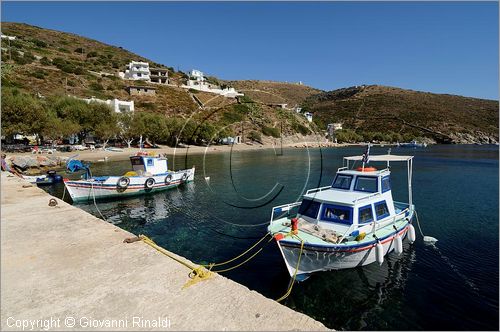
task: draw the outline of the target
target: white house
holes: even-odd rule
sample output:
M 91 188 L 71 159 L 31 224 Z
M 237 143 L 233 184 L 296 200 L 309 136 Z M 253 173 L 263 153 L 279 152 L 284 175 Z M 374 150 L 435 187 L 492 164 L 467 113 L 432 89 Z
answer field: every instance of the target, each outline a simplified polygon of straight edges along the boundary
M 150 76 L 151 74 L 148 62 L 143 62 L 131 61 L 127 66 L 127 68 L 124 73 L 120 71 L 119 75 L 121 78 L 133 80 L 139 80 L 150 81 Z
M 189 72 L 189 78 L 186 84 L 180 87 L 188 89 L 193 89 L 199 91 L 213 93 L 218 94 L 222 96 L 230 98 L 234 98 L 238 96 L 243 96 L 244 94 L 237 92 L 233 87 L 222 89 L 218 86 L 209 83 L 205 81 L 204 73 L 198 70 L 194 69 Z
M 295 109 L 296 113 L 301 113 L 302 109 L 301 107 L 296 107 Z
M 194 69 L 189 73 L 190 79 L 194 79 L 196 81 L 201 82 L 205 81 L 204 73 L 198 70 Z
M 88 98 L 79 98 L 75 97 L 88 103 L 95 102 L 109 105 L 114 111 L 116 113 L 121 113 L 134 112 L 135 108 L 134 107 L 134 101 L 124 101 L 114 98 L 116 99 L 108 100 L 104 100 L 98 99 L 94 97 Z
M 14 40 L 17 38 L 14 36 L 10 36 L 2 34 L 1 35 L 1 39 Z
M 313 118 L 313 114 L 309 112 L 305 112 L 307 113 L 304 113 L 304 115 L 309 122 L 312 122 Z

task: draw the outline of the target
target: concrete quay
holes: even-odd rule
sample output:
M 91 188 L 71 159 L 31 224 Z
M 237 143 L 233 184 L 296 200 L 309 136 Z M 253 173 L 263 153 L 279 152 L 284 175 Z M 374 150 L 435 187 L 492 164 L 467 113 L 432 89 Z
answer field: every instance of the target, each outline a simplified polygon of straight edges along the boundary
M 143 242 L 123 243 L 123 239 L 135 236 L 58 199 L 56 207 L 49 207 L 49 194 L 17 177 L 1 173 L 1 330 L 23 330 L 44 330 L 50 330 L 327 330 L 324 325 L 303 314 L 296 312 L 241 285 L 219 275 L 182 289 L 188 278 L 189 269 Z

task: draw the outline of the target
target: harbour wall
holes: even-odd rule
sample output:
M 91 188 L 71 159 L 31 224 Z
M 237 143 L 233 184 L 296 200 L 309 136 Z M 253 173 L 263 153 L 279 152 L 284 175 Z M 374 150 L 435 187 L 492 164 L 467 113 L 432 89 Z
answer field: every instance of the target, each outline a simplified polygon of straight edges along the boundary
M 17 177 L 1 172 L 1 329 L 5 331 L 12 330 L 41 330 L 45 329 L 52 330 L 326 330 L 325 326 L 309 317 L 284 306 L 218 274 L 183 289 L 188 279 L 189 269 L 182 264 L 162 254 L 144 242 L 124 243 L 124 239 L 135 236 L 56 198 L 57 206 L 49 206 L 50 195 L 38 188 Z M 185 258 L 169 253 L 180 261 L 191 263 Z

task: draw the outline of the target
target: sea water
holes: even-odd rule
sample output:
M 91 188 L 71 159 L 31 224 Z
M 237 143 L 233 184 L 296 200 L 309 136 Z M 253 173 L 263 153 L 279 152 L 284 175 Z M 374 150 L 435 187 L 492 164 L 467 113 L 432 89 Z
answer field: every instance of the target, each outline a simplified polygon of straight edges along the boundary
M 346 270 L 315 273 L 305 281 L 295 284 L 292 293 L 283 303 L 320 321 L 330 328 L 356 330 L 498 330 L 499 220 L 499 167 L 497 146 L 438 145 L 425 148 L 392 148 L 391 154 L 414 155 L 413 198 L 424 234 L 439 239 L 435 244 L 424 243 L 420 234 L 413 245 L 405 242 L 403 255 L 390 254 L 381 266 L 377 264 Z M 342 166 L 342 156 L 361 155 L 365 150 L 360 147 L 344 148 L 302 149 L 267 150 L 200 155 L 189 154 L 186 149 L 178 149 L 169 161 L 171 168 L 180 169 L 196 166 L 195 182 L 174 189 L 146 196 L 112 201 L 76 205 L 100 218 L 98 208 L 107 221 L 135 234 L 145 234 L 167 249 L 198 263 L 220 262 L 238 255 L 264 235 L 273 206 L 298 201 L 306 189 L 330 185 L 337 169 Z M 253 260 L 223 275 L 276 300 L 287 291 L 290 278 L 275 243 L 271 242 Z M 407 178 L 406 165 L 391 164 L 393 195 L 398 202 L 407 200 Z M 128 161 L 92 164 L 93 175 L 122 175 L 131 168 Z M 60 197 L 63 191 L 61 184 L 47 189 Z M 371 154 L 387 153 L 388 147 L 372 147 Z

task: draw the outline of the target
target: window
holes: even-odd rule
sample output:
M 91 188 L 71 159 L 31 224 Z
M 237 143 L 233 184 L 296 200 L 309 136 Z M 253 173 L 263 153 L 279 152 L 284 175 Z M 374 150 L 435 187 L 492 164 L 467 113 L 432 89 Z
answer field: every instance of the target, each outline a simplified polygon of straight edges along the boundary
M 154 164 L 154 160 L 152 159 L 147 159 L 147 166 L 153 166 Z
M 390 190 L 391 190 L 391 188 L 390 177 L 388 176 L 381 178 L 381 185 L 382 193 L 386 192 Z
M 317 217 L 320 206 L 320 204 L 321 203 L 310 200 L 304 199 L 301 204 L 298 213 L 305 216 L 316 219 Z
M 352 222 L 352 208 L 341 206 L 326 204 L 324 204 L 321 219 L 325 221 L 329 221 L 333 222 L 351 224 Z
M 373 193 L 378 191 L 377 180 L 379 179 L 376 177 L 372 177 L 358 176 L 356 180 L 356 184 L 355 185 L 354 190 L 358 191 L 367 192 Z
M 359 208 L 358 212 L 359 216 L 358 217 L 358 221 L 360 224 L 363 223 L 368 223 L 374 221 L 372 209 L 371 205 L 369 205 L 364 207 Z
M 352 180 L 352 176 L 348 175 L 344 175 L 338 174 L 336 177 L 332 186 L 332 188 L 342 189 L 349 190 L 350 188 L 351 182 Z
M 390 215 L 387 207 L 386 201 L 382 201 L 374 204 L 375 208 L 376 215 L 378 220 L 382 219 Z

